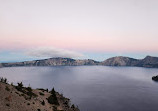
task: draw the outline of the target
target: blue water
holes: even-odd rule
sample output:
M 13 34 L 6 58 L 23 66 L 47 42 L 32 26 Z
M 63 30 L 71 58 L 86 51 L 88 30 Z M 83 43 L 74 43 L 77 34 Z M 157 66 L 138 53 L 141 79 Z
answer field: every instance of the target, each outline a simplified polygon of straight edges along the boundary
M 0 77 L 7 77 L 9 81 L 15 84 L 22 81 L 27 87 L 29 84 L 34 88 L 50 88 L 55 87 L 56 90 L 61 93 L 65 96 L 71 99 L 72 103 L 74 103 L 79 107 L 81 111 L 158 111 L 158 83 L 151 80 L 151 76 L 158 75 L 158 69 L 149 68 L 127 67 L 117 67 L 95 66 L 63 66 L 59 67 L 20 67 L 4 68 L 0 68 Z

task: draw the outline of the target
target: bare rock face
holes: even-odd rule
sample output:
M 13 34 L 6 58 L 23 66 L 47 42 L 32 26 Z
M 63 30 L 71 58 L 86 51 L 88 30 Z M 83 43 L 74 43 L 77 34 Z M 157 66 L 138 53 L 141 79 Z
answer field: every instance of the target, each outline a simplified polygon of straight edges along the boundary
M 7 67 L 22 66 L 72 66 L 87 65 L 97 65 L 99 62 L 89 59 L 85 60 L 77 60 L 69 58 L 52 58 L 48 59 L 39 60 L 31 61 L 20 62 L 12 63 L 2 63 L 0 66 L 3 67 Z
M 84 60 L 75 60 L 75 65 L 98 65 L 100 63 L 91 59 L 86 59 Z
M 106 60 L 101 63 L 102 65 L 111 66 L 135 66 L 138 62 L 139 60 L 127 57 L 117 56 L 119 57 L 116 57 L 110 58 Z
M 158 68 L 158 57 L 156 57 L 146 56 L 144 59 L 140 59 L 142 60 L 132 58 L 119 56 L 120 57 L 116 57 L 110 58 L 106 60 L 101 63 L 102 65 L 111 66 L 130 66 L 145 67 Z
M 158 57 L 146 56 L 146 57 L 138 62 L 137 66 L 144 67 L 149 67 L 158 68 Z

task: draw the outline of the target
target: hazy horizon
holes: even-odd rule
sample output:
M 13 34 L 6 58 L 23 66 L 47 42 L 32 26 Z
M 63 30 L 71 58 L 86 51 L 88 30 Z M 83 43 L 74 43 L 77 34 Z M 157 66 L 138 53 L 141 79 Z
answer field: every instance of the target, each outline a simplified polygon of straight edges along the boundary
M 0 62 L 9 62 L 31 60 L 54 57 L 67 57 L 81 59 L 88 59 L 86 58 L 97 60 L 99 61 L 104 60 L 110 57 L 119 56 L 126 56 L 134 58 L 141 59 L 148 55 L 154 56 L 158 56 L 158 31 L 157 33 L 158 25 L 158 17 L 157 13 L 158 9 L 158 1 L 154 0 L 96 0 L 82 0 L 78 1 L 70 0 L 65 1 L 61 0 L 45 0 L 13 0 L 15 1 L 10 0 L 4 1 L 5 0 L 0 0 Z

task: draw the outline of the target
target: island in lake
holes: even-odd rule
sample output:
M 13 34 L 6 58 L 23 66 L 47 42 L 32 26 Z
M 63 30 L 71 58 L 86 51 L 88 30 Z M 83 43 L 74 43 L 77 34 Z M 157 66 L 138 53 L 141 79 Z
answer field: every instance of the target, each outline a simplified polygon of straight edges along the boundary
M 154 81 L 158 82 L 158 74 L 157 76 L 153 76 L 152 79 Z

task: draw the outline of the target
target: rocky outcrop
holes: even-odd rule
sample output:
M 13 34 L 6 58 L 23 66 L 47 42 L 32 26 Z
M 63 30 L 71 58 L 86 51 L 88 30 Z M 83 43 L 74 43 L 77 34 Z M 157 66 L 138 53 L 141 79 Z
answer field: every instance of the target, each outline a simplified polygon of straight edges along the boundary
M 158 57 L 154 57 L 148 56 L 143 59 L 136 59 L 128 57 L 118 56 L 117 57 L 113 57 L 106 60 L 102 62 L 100 62 L 90 59 L 81 60 L 77 59 L 76 61 L 76 59 L 66 58 L 59 58 L 61 57 L 56 58 L 52 58 L 40 60 L 28 61 L 23 62 L 9 63 L 2 63 L 1 62 L 0 67 L 7 67 L 24 66 L 74 66 L 91 65 L 97 65 L 114 66 L 130 66 L 145 67 L 149 67 L 158 68 Z
M 158 74 L 157 76 L 153 76 L 152 79 L 154 81 L 158 82 Z

